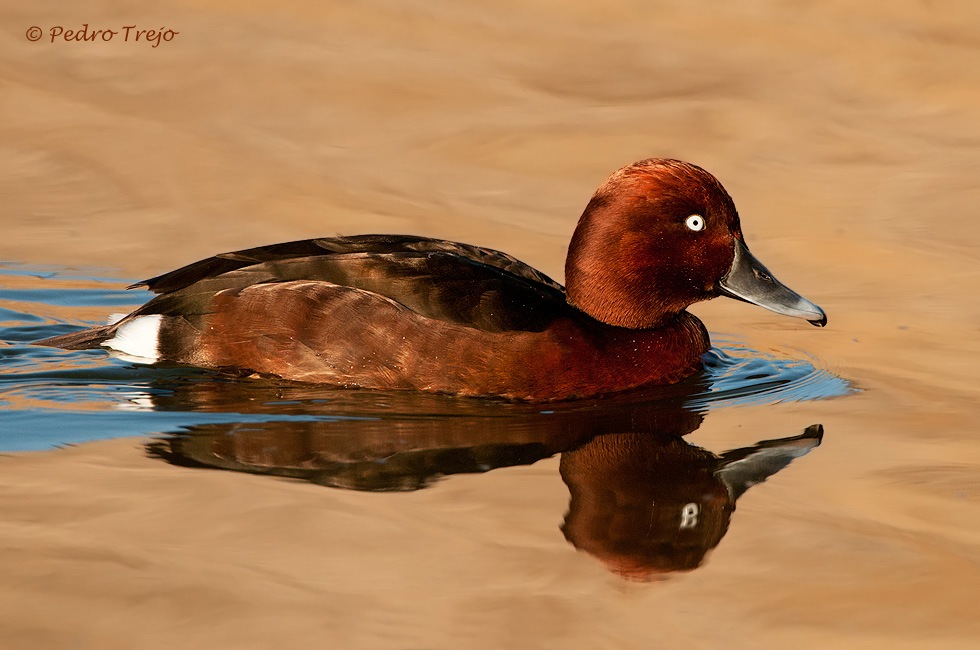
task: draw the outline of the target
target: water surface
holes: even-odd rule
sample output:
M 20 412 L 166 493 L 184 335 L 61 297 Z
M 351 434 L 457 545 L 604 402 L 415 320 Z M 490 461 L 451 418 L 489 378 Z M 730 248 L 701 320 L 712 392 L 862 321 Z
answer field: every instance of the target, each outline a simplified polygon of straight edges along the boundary
M 682 383 L 604 398 L 542 405 L 395 391 L 347 390 L 260 378 L 241 378 L 189 367 L 132 364 L 100 350 L 65 351 L 30 345 L 33 341 L 97 323 L 89 316 L 95 311 L 131 309 L 146 296 L 120 289 L 131 282 L 63 269 L 7 265 L 0 268 L 0 344 L 0 451 L 24 451 L 117 437 L 156 435 L 145 447 L 149 456 L 175 465 L 298 479 L 325 486 L 373 492 L 418 490 L 448 476 L 488 472 L 503 467 L 526 466 L 560 454 L 559 472 L 571 495 L 561 527 L 567 542 L 599 559 L 609 570 L 626 578 L 644 580 L 698 567 L 726 533 L 739 496 L 821 444 L 824 428 L 815 424 L 799 435 L 769 440 L 716 454 L 684 441 L 713 409 L 841 397 L 855 390 L 851 384 L 814 365 L 814 360 L 790 349 L 762 355 L 730 338 L 716 335 L 714 347 L 704 356 L 704 371 Z
M 151 19 L 118 2 L 81 16 L 78 2 L 5 3 L 8 38 L 1 38 L 0 259 L 63 267 L 4 267 L 0 353 L 0 446 L 43 451 L 0 455 L 0 647 L 37 650 L 218 648 L 471 649 L 499 648 L 757 650 L 860 648 L 974 650 L 980 646 L 980 391 L 978 274 L 980 111 L 977 2 L 786 3 L 526 2 L 353 2 L 349 3 L 159 2 Z M 433 399 L 406 403 L 403 395 L 303 393 L 307 387 L 235 381 L 189 369 L 133 367 L 96 352 L 80 354 L 30 348 L 27 341 L 101 320 L 143 301 L 146 293 L 120 291 L 126 283 L 222 252 L 296 239 L 373 232 L 431 236 L 501 249 L 558 279 L 574 224 L 597 186 L 613 169 L 648 156 L 673 156 L 701 165 L 716 175 L 735 200 L 748 246 L 782 281 L 826 310 L 830 325 L 820 329 L 724 298 L 694 305 L 722 353 L 710 384 L 695 387 L 696 410 L 620 405 L 595 417 L 519 411 L 510 405 Z M 826 428 L 820 445 L 739 497 L 725 536 L 698 570 L 639 585 L 610 572 L 602 540 L 630 539 L 644 516 L 679 533 L 686 505 L 696 502 L 716 534 L 725 520 L 727 487 L 705 482 L 740 450 L 803 449 L 815 439 L 790 441 L 818 422 Z M 743 361 L 763 365 L 762 381 L 803 369 L 855 381 L 862 392 L 834 399 L 801 399 L 784 384 L 722 402 L 728 379 L 748 380 Z M 171 27 L 181 34 L 171 43 L 26 41 L 25 28 Z M 683 438 L 614 431 L 631 410 L 638 423 L 654 424 L 658 409 L 677 431 L 702 422 Z M 638 482 L 630 458 L 696 490 L 664 493 Z M 340 485 L 429 486 L 383 493 L 322 487 Z M 671 523 L 644 510 L 644 500 L 670 503 Z M 608 507 L 603 483 L 635 517 Z M 582 513 L 618 512 L 603 528 Z M 500 423 L 498 445 L 476 434 Z

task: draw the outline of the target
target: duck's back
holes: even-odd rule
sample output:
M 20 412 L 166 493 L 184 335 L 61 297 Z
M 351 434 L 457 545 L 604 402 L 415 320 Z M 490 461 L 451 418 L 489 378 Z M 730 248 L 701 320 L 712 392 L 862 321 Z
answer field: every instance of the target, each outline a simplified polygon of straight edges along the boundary
M 562 286 L 530 266 L 503 252 L 449 241 L 398 235 L 364 235 L 296 241 L 217 255 L 134 285 L 161 294 L 137 312 L 189 315 L 189 309 L 223 291 L 240 290 L 260 284 L 280 284 L 297 281 L 320 282 L 382 295 L 424 316 L 486 331 L 541 330 L 554 318 L 569 311 Z

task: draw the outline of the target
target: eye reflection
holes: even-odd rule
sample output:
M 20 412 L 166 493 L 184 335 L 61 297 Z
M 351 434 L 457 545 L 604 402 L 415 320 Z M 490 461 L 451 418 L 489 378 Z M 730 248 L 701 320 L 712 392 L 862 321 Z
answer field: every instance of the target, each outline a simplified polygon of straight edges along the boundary
M 685 406 L 685 393 L 704 388 L 691 383 L 602 400 L 539 406 L 467 399 L 362 391 L 325 391 L 305 387 L 243 382 L 191 382 L 177 390 L 152 396 L 155 408 L 166 410 L 170 401 L 177 404 L 195 403 L 201 410 L 263 412 L 274 406 L 283 415 L 317 416 L 312 420 L 297 419 L 193 425 L 149 443 L 149 454 L 173 464 L 300 479 L 331 487 L 374 492 L 418 490 L 454 474 L 487 472 L 496 468 L 529 464 L 560 453 L 560 473 L 571 495 L 561 530 L 570 544 L 600 560 L 610 571 L 630 580 L 647 580 L 697 568 L 726 533 L 738 496 L 820 444 L 823 427 L 814 424 L 801 435 L 767 441 L 715 455 L 682 439 L 701 425 L 704 414 Z

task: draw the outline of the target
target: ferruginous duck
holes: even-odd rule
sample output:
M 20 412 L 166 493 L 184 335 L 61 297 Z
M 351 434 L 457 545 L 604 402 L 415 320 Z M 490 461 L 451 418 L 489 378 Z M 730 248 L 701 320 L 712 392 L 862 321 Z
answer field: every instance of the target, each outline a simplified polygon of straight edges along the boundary
M 700 167 L 673 159 L 647 159 L 617 170 L 598 188 L 583 212 L 570 243 L 565 268 L 565 287 L 506 253 L 461 243 L 403 235 L 368 235 L 305 240 L 221 254 L 136 284 L 159 295 L 114 323 L 45 339 L 37 344 L 74 350 L 105 348 L 137 361 L 178 363 L 247 375 L 256 374 L 347 388 L 402 389 L 536 401 L 582 398 L 677 382 L 697 372 L 710 343 L 705 327 L 686 307 L 722 294 L 822 326 L 827 322 L 823 310 L 781 284 L 750 252 L 744 241 L 735 204 L 720 182 Z

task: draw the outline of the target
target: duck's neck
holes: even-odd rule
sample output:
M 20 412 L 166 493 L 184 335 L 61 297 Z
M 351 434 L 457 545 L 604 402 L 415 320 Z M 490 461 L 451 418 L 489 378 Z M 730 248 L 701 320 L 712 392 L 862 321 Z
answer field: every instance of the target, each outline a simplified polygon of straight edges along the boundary
M 568 276 L 566 271 L 566 294 L 568 303 L 604 324 L 631 329 L 656 329 L 668 326 L 684 313 L 683 309 L 666 309 L 644 296 L 637 296 L 627 288 L 617 287 L 613 283 L 617 278 L 610 278 L 605 283 L 602 277 L 578 278 Z M 581 275 L 588 275 L 589 271 L 584 271 Z
M 602 215 L 605 207 L 594 198 L 580 220 L 571 241 L 565 267 L 565 284 L 567 299 L 570 304 L 603 323 L 633 329 L 646 329 L 663 327 L 673 321 L 687 306 L 688 302 L 675 300 L 658 280 L 657 260 L 650 256 L 647 235 L 636 230 L 609 227 L 609 223 L 618 223 Z

